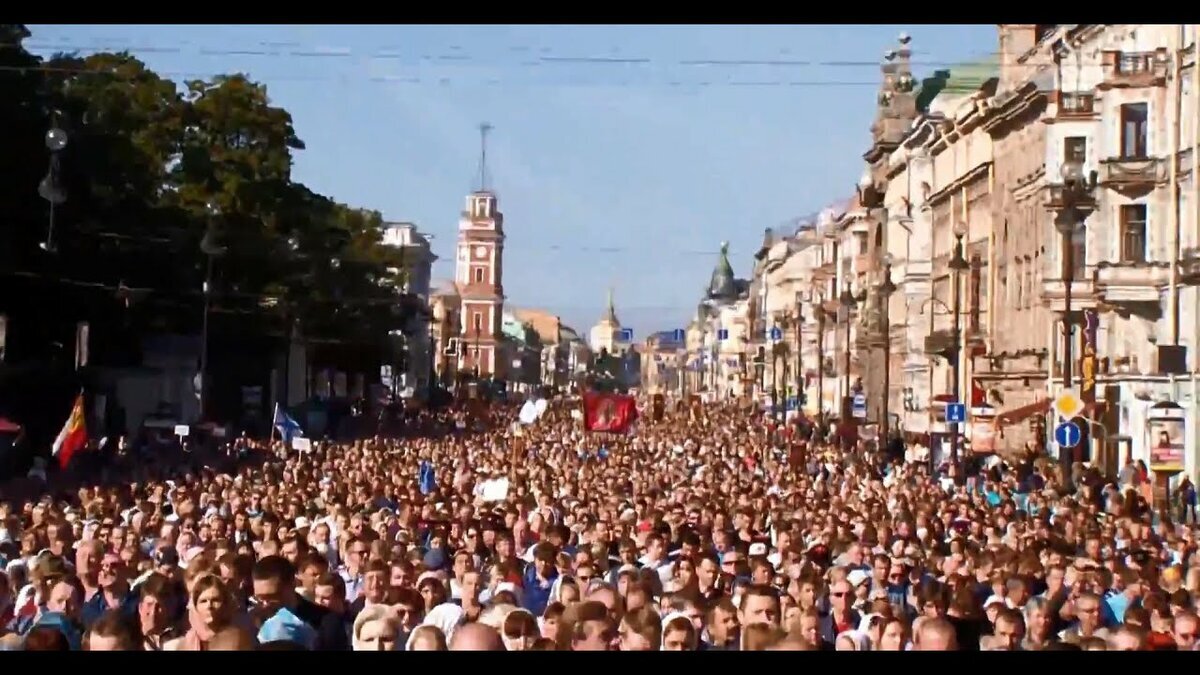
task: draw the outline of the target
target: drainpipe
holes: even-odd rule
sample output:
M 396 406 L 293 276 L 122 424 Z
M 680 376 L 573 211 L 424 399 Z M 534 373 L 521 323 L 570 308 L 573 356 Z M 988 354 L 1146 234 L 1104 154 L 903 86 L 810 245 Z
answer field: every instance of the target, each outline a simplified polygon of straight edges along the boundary
M 1182 51 L 1185 41 L 1185 26 L 1180 23 L 1173 42 L 1173 59 L 1174 77 L 1172 83 L 1172 106 L 1171 143 L 1169 171 L 1169 192 L 1172 205 L 1169 214 L 1169 227 L 1171 234 L 1169 281 L 1169 305 L 1168 309 L 1172 339 L 1171 345 L 1180 345 L 1180 321 L 1179 274 L 1181 235 L 1180 201 L 1181 195 L 1178 172 L 1179 166 L 1179 153 L 1181 149 L 1182 91 L 1182 74 L 1183 60 Z M 1195 184 L 1195 155 L 1193 155 L 1193 184 Z M 1193 74 L 1193 90 L 1196 89 L 1196 78 Z M 1174 390 L 1171 394 L 1176 401 Z

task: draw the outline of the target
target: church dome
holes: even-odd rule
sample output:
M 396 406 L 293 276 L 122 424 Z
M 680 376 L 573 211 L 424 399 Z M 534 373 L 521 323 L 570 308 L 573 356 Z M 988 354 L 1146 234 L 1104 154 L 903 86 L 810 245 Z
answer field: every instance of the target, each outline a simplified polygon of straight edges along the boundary
M 737 300 L 737 291 L 733 269 L 728 257 L 728 242 L 723 242 L 717 264 L 713 271 L 707 291 L 708 298 L 715 300 Z

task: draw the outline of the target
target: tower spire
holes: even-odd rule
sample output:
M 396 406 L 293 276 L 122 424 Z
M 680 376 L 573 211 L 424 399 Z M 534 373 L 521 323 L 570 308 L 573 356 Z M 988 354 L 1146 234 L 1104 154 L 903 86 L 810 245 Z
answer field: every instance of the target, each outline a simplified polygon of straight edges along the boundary
M 611 323 L 615 324 L 619 324 L 615 311 L 614 292 L 612 287 L 610 286 L 607 292 L 607 303 L 606 312 L 604 318 Z
M 479 185 L 479 191 L 487 191 L 487 139 L 488 133 L 494 128 L 489 123 L 484 122 L 479 125 L 480 137 Z

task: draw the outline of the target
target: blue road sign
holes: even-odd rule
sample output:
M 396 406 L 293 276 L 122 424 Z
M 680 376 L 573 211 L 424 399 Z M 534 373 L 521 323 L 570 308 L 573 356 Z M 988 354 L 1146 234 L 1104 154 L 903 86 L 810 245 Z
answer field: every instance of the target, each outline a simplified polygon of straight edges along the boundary
M 621 328 L 619 334 L 619 340 L 623 342 L 632 342 L 634 334 L 632 328 Z
M 797 410 L 799 407 L 799 400 L 793 397 L 788 399 L 786 403 L 786 409 L 790 411 Z
M 946 421 L 952 423 L 962 423 L 966 421 L 966 407 L 964 403 L 949 403 L 946 408 Z
M 721 341 L 728 340 L 729 334 L 728 329 L 720 328 L 717 332 L 717 339 Z
M 782 340 L 782 330 L 778 327 L 772 327 L 769 332 L 769 339 L 776 342 Z
M 852 415 L 857 418 L 865 418 L 867 415 L 867 400 L 866 395 L 862 393 L 859 393 L 854 395 L 852 402 Z
M 1072 448 L 1079 444 L 1081 440 L 1081 432 L 1079 426 L 1073 422 L 1063 422 L 1056 427 L 1054 433 L 1054 437 L 1057 444 L 1063 448 Z
M 684 329 L 675 329 L 673 332 L 673 337 L 674 341 L 678 342 L 682 342 L 686 339 L 686 334 Z

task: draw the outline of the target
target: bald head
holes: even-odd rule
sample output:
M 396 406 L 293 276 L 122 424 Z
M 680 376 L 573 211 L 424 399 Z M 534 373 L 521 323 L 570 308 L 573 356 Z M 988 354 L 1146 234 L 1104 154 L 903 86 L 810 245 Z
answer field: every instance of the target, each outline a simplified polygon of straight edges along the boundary
M 480 623 L 470 623 L 459 627 L 454 632 L 449 647 L 449 651 L 502 651 L 506 650 L 499 634 L 494 628 Z
M 919 651 L 958 651 L 956 632 L 952 624 L 942 618 L 932 618 L 923 623 L 919 630 L 919 637 L 916 646 Z

